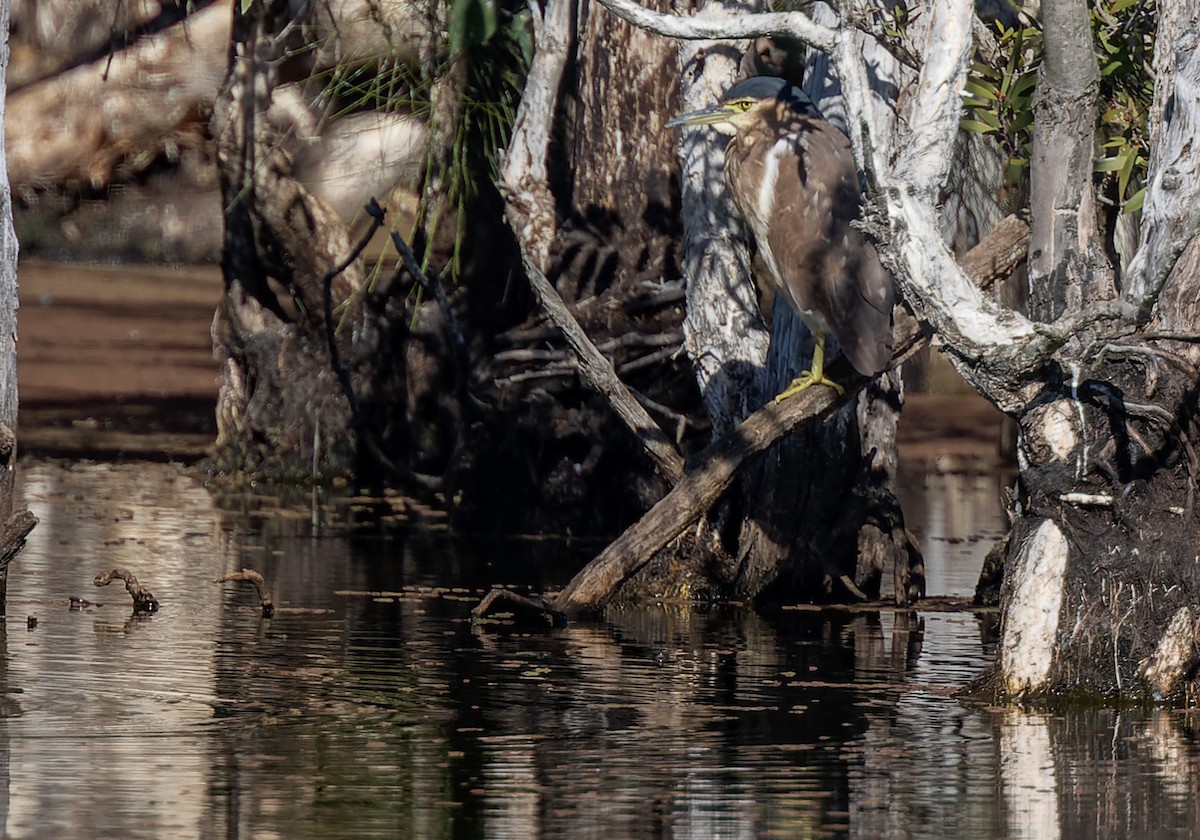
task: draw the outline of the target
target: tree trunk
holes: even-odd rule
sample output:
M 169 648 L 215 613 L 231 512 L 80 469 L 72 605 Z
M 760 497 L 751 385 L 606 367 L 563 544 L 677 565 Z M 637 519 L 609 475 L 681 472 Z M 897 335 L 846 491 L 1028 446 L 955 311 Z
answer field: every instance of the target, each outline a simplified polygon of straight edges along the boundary
M 13 228 L 13 207 L 6 163 L 7 157 L 4 141 L 0 137 L 0 523 L 4 523 L 0 528 L 0 613 L 5 612 L 8 573 L 12 560 L 25 544 L 25 539 L 38 521 L 27 509 L 14 513 L 15 475 L 18 439 L 16 435 L 18 399 L 16 355 L 18 293 L 17 288 L 18 243 Z M 0 30 L 5 36 L 0 52 L 0 125 L 6 108 L 5 81 L 9 60 L 7 37 L 10 0 L 0 0 Z
M 1093 47 L 1088 3 L 1084 0 L 1056 0 L 1043 5 L 1044 53 L 1034 106 L 1036 120 L 1031 161 L 1031 203 L 1030 316 L 1047 323 L 1069 312 L 1079 312 L 1087 302 L 1113 298 L 1112 272 L 1102 243 L 1093 184 L 1095 130 L 1100 74 Z
M 245 9 L 235 7 L 230 69 L 214 110 L 214 127 L 227 229 L 222 264 L 226 290 L 212 330 L 222 364 L 215 463 L 218 469 L 289 478 L 321 478 L 358 472 L 364 479 L 380 466 L 367 445 L 383 428 L 399 432 L 381 401 L 384 395 L 402 394 L 399 369 L 387 351 L 387 321 L 378 302 L 367 295 L 361 263 L 354 258 L 347 230 L 334 212 L 293 178 L 290 158 L 283 146 L 285 120 L 273 98 L 292 20 L 285 5 L 257 2 Z M 338 359 L 331 358 L 325 308 L 336 305 Z
M 1009 694 L 1032 694 L 1068 688 L 1154 698 L 1176 695 L 1195 683 L 1200 656 L 1198 522 L 1194 495 L 1200 467 L 1197 457 L 1196 344 L 1164 341 L 1156 336 L 1194 334 L 1200 326 L 1200 263 L 1195 239 L 1187 237 L 1169 257 L 1143 240 L 1129 288 L 1139 295 L 1153 295 L 1155 273 L 1167 278 L 1148 332 L 1123 337 L 1083 336 L 1091 341 L 1048 372 L 1041 394 L 1020 417 L 1020 494 L 1004 593 L 999 688 Z M 1199 127 L 1195 93 L 1200 79 L 1194 27 L 1195 2 L 1162 7 L 1155 58 L 1156 85 L 1152 135 L 1155 139 L 1147 216 L 1153 220 L 1194 217 L 1193 197 L 1162 183 L 1173 167 L 1195 167 L 1194 141 Z M 1147 224 L 1150 243 L 1164 231 L 1159 224 Z

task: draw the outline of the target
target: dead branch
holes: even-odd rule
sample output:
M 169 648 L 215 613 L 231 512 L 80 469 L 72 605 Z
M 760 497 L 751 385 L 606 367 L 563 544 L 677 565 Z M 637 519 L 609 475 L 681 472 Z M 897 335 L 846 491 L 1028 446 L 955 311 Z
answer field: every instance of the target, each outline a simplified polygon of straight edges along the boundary
M 699 454 L 681 480 L 663 499 L 574 577 L 563 590 L 546 600 L 551 608 L 569 615 L 599 609 L 609 601 L 624 581 L 640 569 L 672 539 L 706 513 L 730 485 L 740 468 L 799 426 L 828 416 L 871 381 L 855 374 L 842 359 L 831 375 L 846 385 L 846 396 L 840 397 L 831 389 L 824 387 L 811 389 L 777 404 L 772 400 L 732 431 Z M 920 346 L 922 338 L 916 324 L 909 318 L 897 329 L 896 354 L 890 367 L 898 365 Z
M 271 618 L 275 611 L 270 591 L 263 576 L 255 570 L 250 568 L 244 568 L 239 571 L 223 575 L 214 579 L 214 583 L 237 582 L 251 583 L 254 587 L 259 597 L 263 618 Z
M 555 625 L 564 625 L 568 616 L 553 608 L 543 597 L 533 598 L 522 596 L 505 589 L 497 587 L 492 589 L 472 611 L 472 616 L 476 621 L 496 612 L 494 608 L 497 602 L 512 606 L 518 611 L 515 615 L 541 618 Z
M 151 592 L 143 587 L 133 573 L 121 568 L 116 568 L 110 571 L 97 574 L 94 579 L 94 585 L 98 587 L 106 586 L 114 580 L 122 580 L 125 584 L 126 589 L 133 599 L 133 608 L 135 613 L 148 612 L 156 612 L 160 605 Z

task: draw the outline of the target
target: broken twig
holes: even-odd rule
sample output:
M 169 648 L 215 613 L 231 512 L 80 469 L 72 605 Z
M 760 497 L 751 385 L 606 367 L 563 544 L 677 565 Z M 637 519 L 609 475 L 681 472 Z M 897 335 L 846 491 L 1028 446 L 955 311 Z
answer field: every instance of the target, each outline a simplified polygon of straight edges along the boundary
M 158 610 L 159 604 L 155 597 L 141 585 L 134 574 L 124 569 L 118 568 L 97 574 L 93 581 L 97 587 L 106 586 L 114 580 L 118 579 L 124 581 L 126 589 L 132 597 L 134 612 L 154 612 Z
M 275 610 L 269 589 L 263 576 L 254 569 L 244 568 L 239 571 L 227 574 L 214 579 L 214 583 L 237 582 L 245 582 L 253 584 L 259 596 L 263 617 L 269 618 L 273 615 Z
M 561 626 L 566 624 L 567 620 L 566 614 L 554 608 L 543 598 L 529 598 L 499 587 L 489 591 L 472 611 L 473 619 L 480 620 L 496 611 L 496 602 L 502 602 L 514 608 L 515 614 L 522 616 L 536 616 L 546 619 L 553 625 Z

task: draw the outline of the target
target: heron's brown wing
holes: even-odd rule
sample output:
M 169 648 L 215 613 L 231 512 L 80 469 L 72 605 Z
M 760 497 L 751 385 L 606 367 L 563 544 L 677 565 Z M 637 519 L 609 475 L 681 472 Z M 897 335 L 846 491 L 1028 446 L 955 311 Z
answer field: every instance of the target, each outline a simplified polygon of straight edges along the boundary
M 793 116 L 782 137 L 769 121 L 739 134 L 727 147 L 725 162 L 727 181 L 734 199 L 753 232 L 762 259 L 775 286 L 813 329 L 830 332 L 856 369 L 867 376 L 880 372 L 891 357 L 891 313 L 893 297 L 891 278 L 884 272 L 872 247 L 849 223 L 859 216 L 861 196 L 857 172 L 846 136 L 826 121 L 805 116 Z
M 778 225 L 791 230 L 788 242 L 781 242 L 792 260 L 805 266 L 796 276 L 803 278 L 801 291 L 811 307 L 820 313 L 841 349 L 856 370 L 867 376 L 882 372 L 892 354 L 891 315 L 894 302 L 894 283 L 880 263 L 875 249 L 851 223 L 860 216 L 861 193 L 857 171 L 846 135 L 825 121 L 812 120 L 799 135 L 800 161 L 795 168 L 797 206 L 794 211 L 794 225 Z

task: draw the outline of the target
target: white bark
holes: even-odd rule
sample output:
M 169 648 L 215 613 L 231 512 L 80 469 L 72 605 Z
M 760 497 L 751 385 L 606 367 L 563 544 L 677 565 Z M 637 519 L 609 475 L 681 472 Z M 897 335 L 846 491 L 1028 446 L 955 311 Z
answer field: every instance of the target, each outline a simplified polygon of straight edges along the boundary
M 538 30 L 537 51 L 526 81 L 526 89 L 516 116 L 511 141 L 505 152 L 500 182 L 506 201 L 506 214 L 522 248 L 523 256 L 544 273 L 549 267 L 550 251 L 556 231 L 553 199 L 548 186 L 547 158 L 559 90 L 569 48 L 575 5 L 574 0 L 558 0 L 548 7 L 546 18 Z
M 1163 634 L 1153 655 L 1142 664 L 1141 675 L 1160 697 L 1170 694 L 1197 661 L 1196 621 L 1190 609 L 1183 607 L 1176 612 Z
M 1037 691 L 1045 686 L 1052 666 L 1062 607 L 1069 547 L 1066 537 L 1053 521 L 1045 519 L 1022 544 L 1010 573 L 1014 588 L 1004 616 L 1000 654 L 1002 675 L 1007 693 L 1014 696 Z
M 763 378 L 770 337 L 759 311 L 746 243 L 747 235 L 724 185 L 724 150 L 728 139 L 703 129 L 684 129 L 680 150 L 682 180 L 681 210 L 685 228 L 683 270 L 686 279 L 687 313 L 683 326 L 685 342 L 712 425 L 713 439 L 720 438 L 761 405 L 766 396 Z M 713 50 L 711 41 L 694 41 L 680 46 L 683 110 L 690 111 L 704 107 L 717 99 L 735 78 L 739 62 L 730 51 Z M 715 4 L 707 15 L 732 21 L 746 9 Z
M 1150 155 L 1147 193 L 1142 213 L 1141 243 L 1129 268 L 1129 277 L 1124 293 L 1125 299 L 1139 305 L 1142 319 L 1148 318 L 1159 295 L 1184 251 L 1200 232 L 1200 178 L 1195 177 L 1200 168 L 1200 143 L 1193 142 L 1200 134 L 1200 30 L 1196 25 L 1194 3 L 1164 3 L 1159 8 L 1160 20 L 1154 60 L 1155 93 L 1150 120 Z

